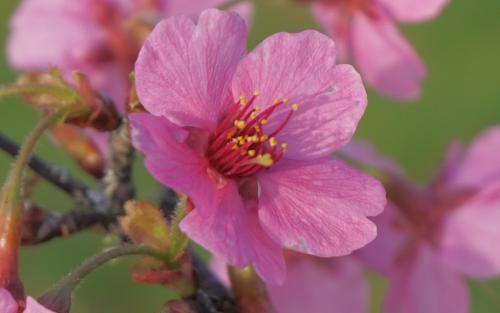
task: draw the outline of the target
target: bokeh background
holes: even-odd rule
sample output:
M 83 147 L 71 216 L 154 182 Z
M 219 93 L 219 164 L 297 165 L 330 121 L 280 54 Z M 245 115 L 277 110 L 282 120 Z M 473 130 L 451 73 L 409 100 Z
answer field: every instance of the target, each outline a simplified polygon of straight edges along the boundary
M 439 18 L 424 24 L 402 26 L 403 31 L 429 66 L 429 78 L 424 82 L 423 95 L 419 101 L 408 104 L 393 103 L 369 90 L 369 106 L 357 133 L 357 137 L 371 141 L 378 149 L 401 163 L 415 180 L 424 182 L 431 177 L 450 141 L 456 139 L 466 143 L 483 130 L 500 122 L 500 1 L 484 0 L 452 0 L 450 4 Z M 171 295 L 168 291 L 159 287 L 135 285 L 127 276 L 132 260 L 120 260 L 102 268 L 85 280 L 76 295 L 73 312 L 80 313 L 130 313 L 156 312 Z M 22 274 L 28 294 L 38 295 L 87 257 L 113 243 L 114 239 L 97 231 L 82 233 L 67 239 L 56 240 L 41 246 L 23 249 L 21 257 L 22 265 Z M 289 0 L 256 0 L 255 22 L 250 37 L 250 48 L 272 33 L 283 31 L 293 32 L 316 27 L 306 7 L 296 4 Z M 19 141 L 26 135 L 36 122 L 37 114 L 15 98 L 0 100 L 0 131 Z M 472 313 L 500 313 L 500 281 L 470 282 L 472 297 Z M 9 19 L 18 2 L 11 0 L 1 0 L 0 8 L 0 83 L 9 83 L 15 81 L 16 73 L 8 68 L 4 55 Z M 37 202 L 52 210 L 63 211 L 71 209 L 71 203 L 67 197 L 51 186 L 41 183 L 35 196 Z M 63 164 L 74 174 L 91 183 L 88 177 L 82 176 L 69 158 L 55 148 L 48 138 L 44 138 L 36 151 L 52 163 Z M 154 199 L 159 194 L 159 186 L 144 172 L 141 159 L 137 159 L 135 173 L 140 199 Z M 373 311 L 378 313 L 385 286 L 380 278 L 369 275 L 374 294 L 372 300 Z M 0 152 L 0 179 L 4 178 L 11 159 Z

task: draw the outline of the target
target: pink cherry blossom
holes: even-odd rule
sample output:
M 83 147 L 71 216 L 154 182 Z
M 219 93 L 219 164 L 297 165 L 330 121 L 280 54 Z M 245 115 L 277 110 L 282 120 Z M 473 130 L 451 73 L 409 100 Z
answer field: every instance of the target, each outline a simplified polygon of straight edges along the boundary
M 279 286 L 270 284 L 266 286 L 269 297 L 275 308 L 277 313 L 301 313 L 305 312 L 324 313 L 369 313 L 369 293 L 368 286 L 363 275 L 362 266 L 356 258 L 351 256 L 328 259 L 323 259 L 296 254 L 289 254 L 287 258 L 287 277 L 283 285 Z M 210 266 L 226 285 L 230 285 L 226 264 L 218 259 L 214 259 Z
M 397 22 L 410 23 L 421 22 L 437 16 L 449 0 L 315 0 L 312 6 L 314 15 L 323 28 L 336 40 L 339 46 L 340 55 L 343 60 L 351 60 L 366 81 L 383 95 L 399 100 L 413 100 L 419 97 L 421 90 L 421 81 L 426 77 L 426 68 L 415 51 L 396 27 Z
M 18 305 L 10 293 L 6 290 L 0 288 L 0 312 L 5 313 L 18 313 Z M 26 307 L 22 313 L 54 313 L 54 312 L 44 307 L 40 304 L 34 299 L 30 297 L 27 297 L 26 302 Z
M 207 8 L 224 4 L 228 0 L 198 0 L 194 1 L 178 0 L 80 0 L 76 1 L 58 0 L 23 0 L 11 22 L 11 33 L 7 47 L 7 54 L 10 64 L 18 70 L 27 71 L 40 71 L 55 66 L 61 69 L 66 76 L 77 69 L 88 76 L 93 86 L 113 101 L 120 112 L 125 112 L 125 102 L 129 88 L 129 73 L 133 70 L 133 66 L 143 40 L 133 33 L 133 22 L 141 17 L 145 22 L 152 23 L 161 17 L 179 14 L 195 15 Z M 86 132 L 92 139 L 102 153 L 107 154 L 109 136 L 87 128 Z M 251 4 L 245 1 L 231 8 L 250 21 L 252 12 Z
M 57 66 L 67 73 L 78 70 L 88 75 L 93 85 L 106 95 L 113 99 L 120 111 L 124 111 L 124 103 L 129 87 L 129 73 L 133 70 L 133 66 L 142 42 L 133 36 L 131 23 L 139 17 L 153 21 L 159 17 L 181 14 L 198 15 L 203 9 L 224 4 L 228 0 L 199 0 L 195 1 L 175 0 L 83 0 L 77 1 L 55 0 L 23 0 L 11 22 L 11 31 L 7 52 L 10 64 L 21 71 L 32 71 L 45 70 L 50 67 Z M 251 8 L 249 3 L 244 2 L 233 9 L 250 18 Z
M 469 312 L 469 298 L 464 278 L 492 278 L 500 275 L 500 254 L 497 249 L 500 233 L 497 222 L 500 218 L 500 164 L 497 157 L 500 147 L 500 126 L 487 131 L 476 139 L 464 154 L 456 143 L 452 145 L 446 157 L 444 164 L 431 184 L 426 187 L 419 187 L 411 183 L 401 174 L 386 171 L 388 196 L 390 204 L 384 213 L 374 219 L 379 227 L 379 233 L 377 239 L 359 252 L 362 257 L 371 268 L 387 276 L 391 282 L 386 301 L 387 312 L 416 313 Z
M 230 264 L 241 267 L 252 263 L 260 275 L 269 283 L 281 283 L 287 275 L 281 247 L 323 257 L 346 255 L 370 242 L 376 236 L 376 227 L 367 217 L 379 214 L 385 205 L 385 192 L 378 182 L 341 162 L 330 158 L 331 153 L 349 141 L 366 106 L 366 94 L 359 76 L 351 66 L 335 64 L 335 46 L 331 39 L 313 30 L 296 34 L 280 33 L 268 38 L 249 54 L 245 53 L 247 32 L 245 22 L 235 13 L 226 13 L 213 9 L 202 12 L 197 24 L 187 17 L 169 18 L 158 24 L 141 50 L 135 69 L 138 96 L 150 114 L 142 113 L 130 115 L 134 145 L 145 154 L 145 166 L 158 181 L 188 195 L 195 206 L 180 226 L 191 238 Z

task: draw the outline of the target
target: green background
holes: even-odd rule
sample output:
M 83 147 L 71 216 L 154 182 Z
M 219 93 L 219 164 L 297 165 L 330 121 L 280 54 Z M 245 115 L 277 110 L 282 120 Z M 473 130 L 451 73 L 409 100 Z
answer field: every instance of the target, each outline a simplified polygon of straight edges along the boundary
M 489 0 L 457 0 L 452 2 L 438 19 L 424 24 L 403 26 L 403 30 L 429 67 L 429 78 L 424 82 L 422 98 L 418 102 L 407 104 L 392 103 L 369 90 L 369 106 L 357 133 L 358 138 L 368 139 L 376 145 L 378 149 L 400 162 L 415 179 L 423 182 L 430 177 L 438 164 L 450 140 L 458 139 L 466 143 L 483 130 L 498 123 L 500 116 L 500 2 Z M 153 286 L 141 286 L 133 284 L 127 275 L 132 261 L 117 261 L 102 268 L 85 280 L 76 295 L 73 312 L 82 313 L 156 312 L 170 295 L 166 290 Z M 63 240 L 57 240 L 38 247 L 27 248 L 22 251 L 22 274 L 28 294 L 37 295 L 88 256 L 113 243 L 114 239 L 97 232 L 85 232 Z M 306 7 L 294 4 L 286 0 L 257 0 L 256 4 L 255 21 L 250 40 L 251 47 L 276 31 L 298 31 L 315 26 Z M 0 131 L 5 133 L 20 141 L 35 124 L 37 117 L 36 113 L 16 99 L 9 98 L 0 102 Z M 478 313 L 500 312 L 500 283 L 490 282 L 471 282 L 473 312 Z M 71 203 L 67 197 L 52 187 L 42 183 L 34 196 L 37 202 L 54 210 L 63 211 L 71 209 Z M 46 137 L 36 151 L 50 162 L 63 164 L 76 174 L 78 170 L 67 156 L 57 150 Z M 154 198 L 158 193 L 158 187 L 143 170 L 141 160 L 138 160 L 135 172 L 141 198 Z M 8 20 L 16 5 L 17 1 L 3 0 L 0 5 L 0 44 L 3 52 L 8 30 Z M 15 73 L 9 69 L 2 54 L 0 61 L 0 84 L 14 81 Z M 374 291 L 373 307 L 377 307 L 383 293 L 384 285 L 378 278 L 372 278 Z M 4 176 L 9 166 L 10 158 L 0 154 L 0 177 Z

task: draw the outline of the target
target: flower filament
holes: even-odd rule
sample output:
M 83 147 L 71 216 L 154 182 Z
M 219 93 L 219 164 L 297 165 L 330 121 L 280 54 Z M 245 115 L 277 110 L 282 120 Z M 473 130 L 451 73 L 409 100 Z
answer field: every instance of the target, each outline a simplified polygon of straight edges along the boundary
M 230 177 L 243 177 L 250 176 L 265 168 L 269 168 L 281 160 L 288 147 L 287 143 L 279 143 L 276 137 L 289 122 L 294 112 L 298 110 L 298 104 L 291 105 L 288 113 L 282 122 L 270 133 L 264 133 L 264 127 L 279 107 L 287 104 L 289 99 L 275 99 L 273 104 L 263 109 L 258 105 L 254 104 L 260 94 L 257 90 L 249 100 L 243 95 L 234 103 L 225 117 L 219 124 L 210 140 L 207 152 L 207 156 L 213 168 L 223 175 Z

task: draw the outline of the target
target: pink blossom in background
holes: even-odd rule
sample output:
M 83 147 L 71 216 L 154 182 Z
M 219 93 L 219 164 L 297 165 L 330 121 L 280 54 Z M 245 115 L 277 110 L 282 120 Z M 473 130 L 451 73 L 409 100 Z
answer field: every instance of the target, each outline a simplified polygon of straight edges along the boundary
M 363 267 L 356 258 L 351 256 L 328 259 L 323 259 L 296 254 L 291 257 L 287 257 L 287 277 L 283 285 L 279 286 L 273 285 L 267 285 L 268 293 L 277 313 L 302 313 L 306 312 L 321 313 L 369 313 L 369 290 L 367 282 L 363 275 Z M 226 264 L 217 259 L 212 262 L 211 267 L 226 285 L 230 285 Z
M 5 313 L 18 313 L 18 305 L 14 299 L 8 291 L 4 289 L 0 289 L 0 312 Z M 26 307 L 23 313 L 54 313 L 54 312 L 44 307 L 38 303 L 34 298 L 28 297 L 26 303 Z
M 469 299 L 465 278 L 481 279 L 497 277 L 500 273 L 500 253 L 498 247 L 500 232 L 498 225 L 500 218 L 500 164 L 497 159 L 500 152 L 500 126 L 487 131 L 476 139 L 466 152 L 462 153 L 459 146 L 453 144 L 448 152 L 443 166 L 430 186 L 420 187 L 410 183 L 406 177 L 388 172 L 386 186 L 390 204 L 384 213 L 374 219 L 379 227 L 378 238 L 358 253 L 370 267 L 388 277 L 390 285 L 385 305 L 387 312 L 410 313 L 437 313 L 448 312 L 465 313 L 469 312 Z
M 120 111 L 124 112 L 124 102 L 128 93 L 130 73 L 142 43 L 133 36 L 131 23 L 140 16 L 152 21 L 159 18 L 178 14 L 186 14 L 196 17 L 203 9 L 224 4 L 228 0 L 198 0 L 194 1 L 176 0 L 81 0 L 77 1 L 57 0 L 23 0 L 13 18 L 10 26 L 11 32 L 8 44 L 7 55 L 12 66 L 21 71 L 42 71 L 54 66 L 58 67 L 67 73 L 78 70 L 88 75 L 93 85 L 114 101 Z M 251 18 L 252 9 L 250 3 L 245 2 L 232 8 L 247 18 Z
M 385 193 L 380 183 L 330 156 L 337 149 L 349 141 L 366 107 L 366 94 L 359 76 L 351 66 L 335 64 L 335 46 L 331 39 L 315 31 L 307 31 L 297 34 L 279 33 L 268 38 L 249 54 L 245 53 L 247 30 L 244 22 L 236 13 L 226 13 L 214 9 L 203 11 L 196 25 L 188 18 L 176 17 L 161 21 L 146 41 L 140 53 L 135 70 L 138 95 L 145 108 L 152 114 L 142 113 L 130 115 L 134 146 L 145 154 L 145 166 L 158 181 L 188 195 L 196 207 L 182 222 L 181 227 L 190 237 L 228 263 L 240 267 L 251 264 L 268 283 L 282 283 L 286 275 L 283 247 L 322 257 L 346 255 L 370 242 L 376 235 L 375 225 L 366 217 L 379 214 L 385 205 Z
M 350 60 L 357 68 L 365 80 L 378 91 L 385 96 L 403 101 L 414 100 L 420 96 L 421 90 L 421 83 L 426 75 L 426 68 L 418 55 L 396 27 L 396 22 L 409 23 L 424 22 L 437 16 L 449 0 L 307 0 L 312 2 L 313 14 L 318 22 L 336 41 L 339 46 L 341 60 Z

